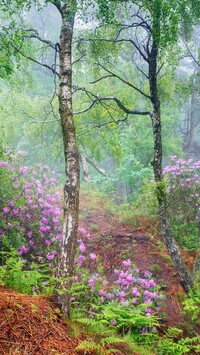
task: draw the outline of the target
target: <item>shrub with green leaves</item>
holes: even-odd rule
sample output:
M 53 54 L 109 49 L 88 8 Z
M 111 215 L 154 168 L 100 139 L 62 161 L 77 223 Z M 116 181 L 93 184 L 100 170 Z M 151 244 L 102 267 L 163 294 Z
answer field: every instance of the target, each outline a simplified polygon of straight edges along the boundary
M 186 160 L 179 159 L 173 155 L 171 158 L 171 165 L 165 167 L 163 171 L 166 182 L 168 197 L 168 208 L 170 219 L 173 229 L 175 238 L 188 250 L 196 250 L 198 246 L 198 223 L 200 203 L 200 161 L 194 162 L 192 159 Z
M 186 316 L 189 323 L 194 327 L 195 325 L 199 325 L 200 327 L 200 285 L 198 281 L 190 291 L 183 302 L 183 312 Z
M 0 284 L 7 286 L 12 289 L 18 292 L 31 294 L 40 293 L 46 293 L 51 294 L 55 286 L 55 280 L 52 274 L 51 270 L 49 270 L 48 265 L 40 265 L 40 269 L 33 261 L 31 264 L 27 261 L 21 258 L 19 254 L 14 250 L 7 252 L 1 252 L 2 266 L 0 266 Z

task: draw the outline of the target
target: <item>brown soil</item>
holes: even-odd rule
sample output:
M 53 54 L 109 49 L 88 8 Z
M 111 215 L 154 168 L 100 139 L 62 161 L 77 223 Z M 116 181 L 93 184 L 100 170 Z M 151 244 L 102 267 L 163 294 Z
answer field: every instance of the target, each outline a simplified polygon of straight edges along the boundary
M 72 355 L 79 354 L 74 350 L 78 343 L 72 339 L 69 335 L 67 324 L 60 317 L 56 312 L 51 303 L 43 297 L 20 294 L 10 290 L 0 287 L 0 354 L 3 355 L 65 355 L 67 354 Z

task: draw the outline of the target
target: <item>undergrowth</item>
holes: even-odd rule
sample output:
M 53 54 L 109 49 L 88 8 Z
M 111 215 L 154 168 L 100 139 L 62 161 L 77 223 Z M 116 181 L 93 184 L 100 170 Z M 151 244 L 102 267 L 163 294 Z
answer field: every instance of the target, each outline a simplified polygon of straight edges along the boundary
M 164 354 L 186 354 L 191 352 L 196 353 L 200 352 L 199 343 L 200 339 L 195 332 L 195 326 L 199 324 L 199 287 L 194 288 L 184 301 L 184 313 L 190 318 L 189 323 L 191 327 L 191 337 L 185 337 L 181 328 L 169 328 L 164 335 L 159 334 L 160 322 L 160 304 L 164 299 L 159 287 L 154 280 L 151 272 L 147 270 L 143 275 L 130 260 L 123 260 L 122 264 L 114 270 L 115 278 L 113 286 L 106 280 L 103 268 L 98 262 L 97 256 L 93 253 L 88 254 L 84 239 L 92 237 L 83 228 L 79 228 L 78 251 L 76 261 L 76 270 L 71 291 L 72 310 L 71 329 L 75 337 L 84 336 L 84 340 L 77 346 L 77 351 L 81 351 L 85 354 Z M 56 281 L 54 274 L 54 269 L 60 246 L 61 232 L 60 217 L 61 213 L 57 206 L 58 194 L 49 190 L 49 184 L 56 184 L 56 179 L 51 174 L 47 167 L 38 166 L 34 169 L 27 167 L 19 167 L 19 161 L 13 162 L 11 157 L 2 152 L 0 164 L 1 189 L 0 228 L 1 247 L 0 260 L 0 283 L 23 293 L 52 295 L 55 291 Z M 117 213 L 121 220 L 132 220 L 135 224 L 137 215 L 137 220 L 157 221 L 157 203 L 155 197 L 153 183 L 146 182 L 136 200 L 130 204 L 115 207 L 111 204 L 106 206 L 113 213 Z M 90 205 L 96 208 L 104 196 L 93 191 L 88 198 Z M 91 263 L 96 265 L 92 274 L 86 266 Z M 158 268 L 154 266 L 151 271 L 158 272 Z M 196 206 L 192 211 L 194 218 L 196 211 Z M 194 196 L 197 205 L 199 196 Z M 192 202 L 188 198 L 187 203 Z M 158 224 L 154 223 L 156 229 Z M 103 203 L 105 208 L 105 198 Z

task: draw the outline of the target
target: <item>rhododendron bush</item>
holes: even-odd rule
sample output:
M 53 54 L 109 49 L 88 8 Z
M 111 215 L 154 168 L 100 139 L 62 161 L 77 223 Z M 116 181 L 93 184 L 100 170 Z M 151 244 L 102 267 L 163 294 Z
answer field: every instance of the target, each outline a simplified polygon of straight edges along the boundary
M 187 249 L 196 249 L 198 245 L 198 227 L 199 219 L 200 197 L 200 161 L 195 162 L 191 159 L 185 160 L 179 159 L 175 156 L 171 156 L 171 165 L 165 167 L 163 172 L 165 179 L 167 182 L 167 189 L 169 202 L 168 205 L 170 218 L 176 239 L 182 243 Z
M 0 221 L 0 233 L 2 249 L 7 250 L 11 248 L 15 248 L 21 256 L 30 261 L 34 261 L 38 263 L 48 261 L 50 266 L 53 267 L 55 258 L 57 254 L 60 241 L 62 237 L 62 224 L 60 220 L 61 212 L 58 206 L 59 192 L 54 191 L 57 183 L 55 176 L 55 172 L 51 172 L 47 166 L 42 166 L 40 163 L 33 167 L 21 166 L 20 164 L 21 158 L 5 151 L 1 153 L 0 164 L 1 190 Z

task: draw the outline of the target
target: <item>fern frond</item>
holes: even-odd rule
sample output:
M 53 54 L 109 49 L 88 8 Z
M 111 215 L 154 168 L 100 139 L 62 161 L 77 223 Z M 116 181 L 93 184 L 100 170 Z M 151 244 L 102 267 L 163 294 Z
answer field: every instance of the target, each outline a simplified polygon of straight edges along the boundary
M 128 334 L 123 336 L 124 343 L 127 345 L 131 352 L 131 354 L 144 355 L 151 355 L 155 353 L 149 350 L 143 346 L 141 346 L 135 343 L 132 336 Z
M 91 341 L 85 341 L 87 340 L 83 341 L 74 349 L 76 350 L 80 350 L 89 351 L 97 349 L 97 344 L 95 342 Z
M 120 343 L 124 343 L 124 340 L 123 339 L 118 337 L 110 336 L 111 337 L 104 338 L 100 340 L 100 344 L 104 345 L 103 346 L 107 345 Z
M 178 328 L 173 327 L 169 327 L 166 332 L 166 336 L 170 338 L 176 338 L 180 337 L 183 332 L 183 330 Z
M 200 342 L 200 335 L 198 335 L 196 336 L 191 338 L 187 338 L 189 337 L 180 340 L 179 342 L 182 344 L 192 344 L 196 343 L 199 344 Z
M 104 354 L 105 354 L 116 355 L 114 354 L 119 355 L 125 355 L 119 350 L 114 348 L 110 348 L 106 350 L 104 350 Z
M 80 318 L 75 320 L 77 321 L 75 322 L 80 323 L 87 326 L 93 325 L 97 325 L 98 323 L 95 319 L 89 318 Z

